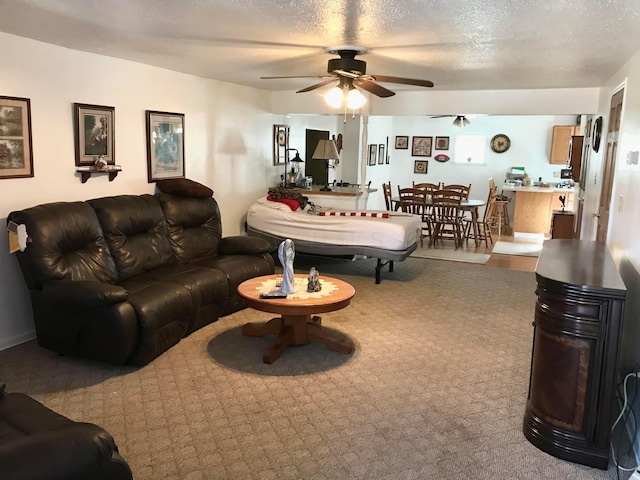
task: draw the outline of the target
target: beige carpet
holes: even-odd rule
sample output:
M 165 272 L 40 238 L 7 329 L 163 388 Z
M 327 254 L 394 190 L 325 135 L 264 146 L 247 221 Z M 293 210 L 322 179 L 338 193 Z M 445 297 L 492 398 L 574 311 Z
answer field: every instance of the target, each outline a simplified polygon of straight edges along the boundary
M 240 328 L 243 323 L 265 321 L 271 315 L 246 309 L 199 330 L 142 369 L 116 367 L 55 355 L 31 342 L 0 352 L 0 376 L 6 381 L 8 390 L 30 393 L 49 407 L 74 419 L 97 423 L 113 434 L 125 459 L 130 463 L 136 480 L 263 480 L 386 479 L 391 480 L 616 479 L 615 468 L 603 471 L 556 459 L 528 443 L 521 431 L 528 386 L 535 294 L 535 274 L 468 264 L 410 258 L 397 264 L 394 273 L 385 272 L 380 286 L 373 283 L 374 260 L 350 261 L 312 260 L 322 275 L 332 274 L 353 284 L 357 293 L 349 307 L 323 316 L 323 325 L 354 340 L 356 351 L 347 356 L 314 344 L 289 348 L 273 366 L 262 363 L 262 350 L 272 344 L 273 338 L 241 337 Z M 304 272 L 310 265 L 302 261 L 295 266 Z
M 419 258 L 445 260 L 451 261 L 471 263 L 482 264 L 486 263 L 489 259 L 490 255 L 481 253 L 467 252 L 460 250 L 455 250 L 431 248 L 425 245 L 425 246 L 414 251 L 410 256 Z
M 532 256 L 538 256 L 542 246 L 542 242 L 505 242 L 499 241 L 495 243 L 491 253 L 498 254 L 509 255 Z

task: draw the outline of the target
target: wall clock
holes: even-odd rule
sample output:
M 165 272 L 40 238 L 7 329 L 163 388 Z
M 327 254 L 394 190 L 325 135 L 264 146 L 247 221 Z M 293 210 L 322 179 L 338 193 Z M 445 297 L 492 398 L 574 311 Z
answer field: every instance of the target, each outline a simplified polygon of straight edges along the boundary
M 510 140 L 508 136 L 504 134 L 497 134 L 491 139 L 490 144 L 492 150 L 497 153 L 503 153 L 507 151 L 510 147 Z
M 593 141 L 592 145 L 593 151 L 597 153 L 599 150 L 601 140 L 602 122 L 602 117 L 600 116 L 594 121 L 593 134 Z

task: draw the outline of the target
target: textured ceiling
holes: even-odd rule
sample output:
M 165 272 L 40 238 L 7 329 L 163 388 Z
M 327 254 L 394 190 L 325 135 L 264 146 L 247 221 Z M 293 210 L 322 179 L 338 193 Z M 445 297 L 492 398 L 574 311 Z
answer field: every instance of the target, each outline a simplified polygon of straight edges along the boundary
M 326 47 L 349 45 L 368 47 L 370 52 L 358 58 L 367 62 L 367 73 L 427 79 L 435 83 L 434 90 L 523 89 L 599 86 L 622 66 L 640 47 L 640 0 L 477 0 L 473 1 L 453 0 L 430 1 L 408 0 L 0 0 L 0 31 L 80 50 L 121 58 L 205 77 L 272 90 L 293 90 L 318 82 L 312 79 L 261 80 L 259 76 L 324 75 L 330 55 L 325 52 Z M 387 84 L 393 90 L 419 88 Z

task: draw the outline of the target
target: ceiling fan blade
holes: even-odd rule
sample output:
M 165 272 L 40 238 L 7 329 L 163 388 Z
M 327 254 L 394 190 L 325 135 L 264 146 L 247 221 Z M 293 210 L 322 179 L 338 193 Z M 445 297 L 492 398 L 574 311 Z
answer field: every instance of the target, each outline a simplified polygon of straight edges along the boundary
M 335 82 L 337 79 L 333 77 L 329 79 L 297 91 L 296 93 L 301 93 L 311 91 L 329 84 Z
M 285 79 L 304 78 L 330 78 L 334 79 L 335 77 L 334 76 L 323 74 L 325 75 L 317 75 L 295 76 L 261 76 L 260 79 Z
M 433 87 L 434 83 L 428 80 L 414 79 L 399 77 L 381 75 L 377 75 L 371 74 L 370 76 L 376 80 L 376 81 L 403 84 L 419 86 L 426 87 Z
M 353 80 L 353 84 L 363 89 L 380 97 L 386 98 L 394 95 L 396 93 L 383 87 L 370 80 L 360 79 L 357 78 Z
M 430 118 L 443 118 L 452 117 L 456 117 L 459 115 L 437 115 L 435 116 L 430 116 Z

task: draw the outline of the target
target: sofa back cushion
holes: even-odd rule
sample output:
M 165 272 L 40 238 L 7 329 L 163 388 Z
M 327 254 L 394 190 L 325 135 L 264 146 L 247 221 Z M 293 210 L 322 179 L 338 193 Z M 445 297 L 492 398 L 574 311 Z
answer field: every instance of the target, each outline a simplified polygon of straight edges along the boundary
M 17 252 L 17 258 L 29 289 L 39 289 L 45 281 L 63 279 L 76 281 L 90 280 L 114 283 L 117 279 L 117 272 L 100 224 L 93 209 L 85 202 L 59 202 L 41 205 L 10 213 L 7 219 L 18 224 L 25 224 L 29 240 L 26 249 L 22 252 Z
M 159 202 L 153 195 L 123 195 L 93 199 L 87 201 L 93 208 L 101 225 L 118 272 L 119 280 L 123 280 L 175 262 L 167 236 L 167 230 L 163 212 Z
M 169 239 L 173 252 L 181 262 L 191 262 L 218 255 L 218 248 L 221 236 L 221 222 L 219 206 L 213 197 L 195 197 L 174 195 L 162 193 L 156 195 L 159 200 L 166 219 Z

